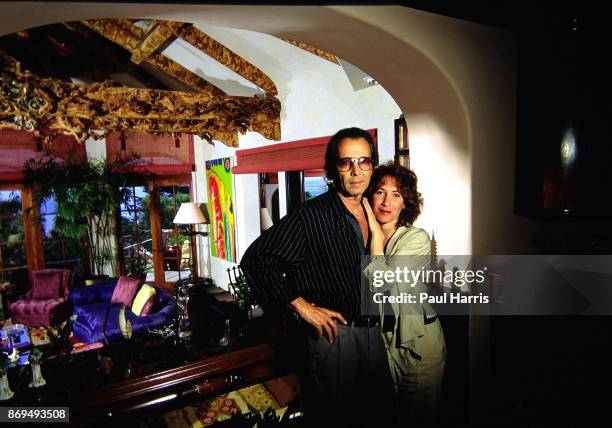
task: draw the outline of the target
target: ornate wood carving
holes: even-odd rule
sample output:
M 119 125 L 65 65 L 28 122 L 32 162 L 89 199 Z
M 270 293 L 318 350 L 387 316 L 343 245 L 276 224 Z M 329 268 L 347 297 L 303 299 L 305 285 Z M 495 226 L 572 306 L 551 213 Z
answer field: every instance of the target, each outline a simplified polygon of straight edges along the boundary
M 329 61 L 337 65 L 341 65 L 340 64 L 336 56 L 328 52 L 303 42 L 284 38 L 280 38 L 280 39 L 297 47 Z
M 139 64 L 164 45 L 170 41 L 175 37 L 173 29 L 161 24 L 157 24 L 152 31 L 147 34 L 136 49 L 132 51 L 131 59 L 134 63 Z M 179 28 L 184 24 L 180 23 Z
M 201 82 L 197 87 L 192 84 L 202 79 L 164 56 L 155 52 L 173 36 L 180 37 L 230 69 L 261 88 L 271 95 L 277 95 L 278 91 L 273 81 L 261 70 L 192 25 L 171 21 L 158 21 L 153 29 L 145 36 L 144 31 L 127 20 L 101 19 L 101 20 L 82 21 L 83 24 L 126 49 L 132 53 L 132 60 L 137 63 L 145 60 L 194 88 L 200 90 Z
M 188 42 L 219 62 L 272 95 L 277 95 L 277 89 L 273 81 L 262 71 L 212 38 L 196 28 L 192 26 L 185 26 L 180 28 L 176 31 L 176 35 Z
M 144 34 L 143 30 L 138 27 L 127 20 L 103 19 L 98 20 L 81 21 L 82 24 L 132 53 L 137 52 L 141 43 L 140 41 Z M 209 93 L 215 95 L 226 95 L 223 91 L 182 66 L 157 52 L 151 52 L 144 60 L 197 91 Z M 140 54 L 136 54 L 138 60 Z
M 115 65 L 118 70 L 123 70 L 130 74 L 150 88 L 155 89 L 168 89 L 165 85 L 143 70 L 143 69 L 131 62 L 125 62 L 120 59 L 115 51 L 109 46 L 104 43 L 105 41 L 95 32 L 78 22 L 72 22 L 70 23 L 62 23 L 65 27 L 78 33 L 91 49 L 101 54 Z
M 215 98 L 208 93 L 192 93 L 137 89 L 118 87 L 111 81 L 89 86 L 73 84 L 51 79 L 44 79 L 21 69 L 20 62 L 0 51 L 0 128 L 24 129 L 42 135 L 41 130 L 48 130 L 47 139 L 58 133 L 72 135 L 81 143 L 89 136 L 99 138 L 106 132 L 116 130 L 134 130 L 152 133 L 187 133 L 196 134 L 209 141 L 219 140 L 232 147 L 238 147 L 238 132 L 255 131 L 272 140 L 280 140 L 280 103 L 275 97 L 259 98 L 223 96 Z
M 131 52 L 137 49 L 140 40 L 143 35 L 142 29 L 132 24 L 130 21 L 117 19 L 100 19 L 98 20 L 81 21 L 81 23 Z

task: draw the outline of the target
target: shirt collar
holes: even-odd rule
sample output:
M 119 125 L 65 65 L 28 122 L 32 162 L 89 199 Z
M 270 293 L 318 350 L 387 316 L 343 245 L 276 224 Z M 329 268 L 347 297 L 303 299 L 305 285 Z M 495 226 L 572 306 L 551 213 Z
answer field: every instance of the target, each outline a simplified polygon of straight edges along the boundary
M 331 190 L 327 192 L 330 194 L 330 198 L 335 214 L 340 218 L 345 218 L 346 215 L 352 215 L 346 206 L 345 206 L 336 190 Z
M 366 254 L 366 248 L 363 242 L 363 237 L 359 228 L 359 224 L 357 220 L 344 204 L 338 194 L 334 189 L 327 192 L 330 194 L 330 200 L 334 211 L 337 217 L 335 221 L 345 221 L 349 223 L 354 230 L 354 239 L 360 253 L 362 254 Z

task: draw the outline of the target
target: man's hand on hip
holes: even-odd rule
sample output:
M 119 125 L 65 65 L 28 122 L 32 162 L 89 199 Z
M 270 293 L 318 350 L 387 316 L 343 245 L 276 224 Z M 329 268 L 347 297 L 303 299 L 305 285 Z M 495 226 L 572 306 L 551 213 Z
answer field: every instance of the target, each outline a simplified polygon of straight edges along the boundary
M 289 307 L 298 313 L 299 316 L 305 321 L 313 326 L 317 331 L 320 338 L 324 330 L 331 344 L 338 334 L 338 328 L 335 321 L 336 319 L 345 325 L 348 323 L 340 313 L 321 307 L 316 307 L 313 303 L 307 302 L 303 297 L 298 297 L 289 303 Z

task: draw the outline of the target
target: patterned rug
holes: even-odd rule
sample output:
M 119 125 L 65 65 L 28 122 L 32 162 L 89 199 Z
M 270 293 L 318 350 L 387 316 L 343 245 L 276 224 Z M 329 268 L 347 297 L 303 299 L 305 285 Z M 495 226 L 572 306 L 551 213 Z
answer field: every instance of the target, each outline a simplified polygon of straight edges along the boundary
M 230 393 L 222 395 L 213 399 L 207 400 L 197 404 L 172 411 L 165 414 L 163 418 L 165 423 L 168 428 L 200 428 L 210 426 L 217 422 L 221 422 L 229 419 L 233 416 L 240 413 L 244 414 L 248 412 L 248 407 L 234 391 Z
M 239 414 L 245 414 L 253 411 L 262 413 L 271 408 L 275 410 L 279 416 L 287 409 L 281 409 L 271 393 L 267 389 L 264 384 L 256 384 L 197 404 L 172 411 L 165 414 L 163 418 L 165 423 L 168 428 L 200 428 L 210 426 L 217 422 L 221 422 L 229 419 L 233 416 Z

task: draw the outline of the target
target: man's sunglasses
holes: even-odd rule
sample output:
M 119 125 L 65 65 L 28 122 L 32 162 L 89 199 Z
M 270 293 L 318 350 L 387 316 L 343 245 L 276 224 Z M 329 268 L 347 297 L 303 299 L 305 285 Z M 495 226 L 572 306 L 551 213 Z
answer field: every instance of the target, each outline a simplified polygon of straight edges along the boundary
M 366 171 L 370 170 L 372 166 L 372 159 L 369 157 L 350 158 L 347 157 L 343 158 L 339 158 L 336 163 L 337 167 L 340 172 L 345 172 L 350 170 L 356 161 L 361 170 Z

